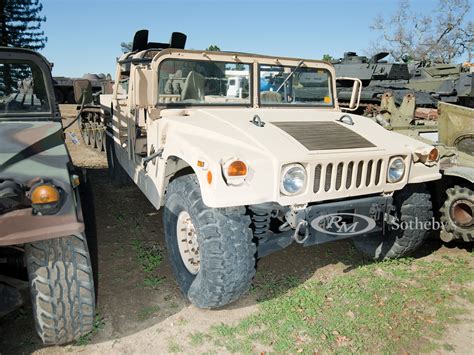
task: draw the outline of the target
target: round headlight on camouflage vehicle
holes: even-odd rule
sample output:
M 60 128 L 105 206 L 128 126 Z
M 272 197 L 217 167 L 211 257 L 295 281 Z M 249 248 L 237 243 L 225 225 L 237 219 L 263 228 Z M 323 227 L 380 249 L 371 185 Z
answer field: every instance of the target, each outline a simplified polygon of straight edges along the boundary
M 305 168 L 300 164 L 291 164 L 283 167 L 282 172 L 282 178 L 280 186 L 280 190 L 282 194 L 289 195 L 294 195 L 299 193 L 303 191 L 305 187 L 307 174 Z
M 404 177 L 405 169 L 405 163 L 403 158 L 401 157 L 395 157 L 390 160 L 390 161 L 387 174 L 387 181 L 391 183 L 395 183 L 400 181 Z

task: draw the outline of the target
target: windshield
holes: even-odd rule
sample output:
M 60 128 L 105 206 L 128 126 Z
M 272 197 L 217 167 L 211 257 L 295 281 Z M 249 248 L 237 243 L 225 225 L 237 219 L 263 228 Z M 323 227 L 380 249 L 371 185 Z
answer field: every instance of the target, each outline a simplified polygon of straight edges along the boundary
M 289 67 L 291 66 L 259 65 L 259 75 L 260 79 L 259 86 L 260 103 L 263 105 L 296 105 L 323 106 L 334 107 L 334 102 L 331 87 L 331 76 L 329 71 L 323 69 L 304 67 L 301 62 L 299 66 Z
M 34 62 L 25 60 L 20 61 L 8 60 L 0 60 L 0 115 L 18 114 L 27 113 L 43 113 L 51 111 L 42 71 Z
M 251 100 L 250 92 L 251 82 L 250 65 L 241 63 L 213 62 L 197 60 L 167 59 L 162 62 L 159 67 L 159 71 L 158 100 L 160 104 L 208 105 L 251 105 Z

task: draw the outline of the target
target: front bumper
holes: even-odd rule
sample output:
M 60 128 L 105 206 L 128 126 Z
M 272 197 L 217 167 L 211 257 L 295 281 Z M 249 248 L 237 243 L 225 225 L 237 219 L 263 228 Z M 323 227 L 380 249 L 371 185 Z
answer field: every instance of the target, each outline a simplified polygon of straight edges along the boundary
M 304 208 L 290 208 L 286 214 L 286 220 L 292 228 L 281 233 L 267 232 L 267 235 L 262 236 L 257 248 L 259 257 L 265 256 L 282 249 L 295 242 L 307 246 L 360 236 L 365 236 L 384 232 L 388 217 L 394 209 L 392 196 L 373 195 L 369 197 L 350 199 L 312 205 Z
M 32 215 L 32 208 L 25 208 L 16 210 L 0 215 L 0 246 L 28 243 L 71 235 L 78 234 L 84 232 L 84 223 L 78 220 L 77 216 L 72 213 L 61 215 L 42 216 Z
M 383 233 L 385 224 L 385 216 L 392 208 L 392 196 L 375 196 L 356 199 L 320 204 L 307 207 L 302 213 L 298 213 L 296 219 L 298 225 L 306 225 L 307 229 L 308 235 L 302 244 L 306 246 L 359 236 L 379 233 Z M 301 234 L 301 227 L 294 232 Z

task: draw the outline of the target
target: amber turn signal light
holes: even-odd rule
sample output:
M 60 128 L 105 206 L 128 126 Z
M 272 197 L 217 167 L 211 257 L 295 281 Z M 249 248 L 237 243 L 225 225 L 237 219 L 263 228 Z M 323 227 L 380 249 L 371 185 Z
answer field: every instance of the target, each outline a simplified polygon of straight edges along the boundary
M 428 155 L 428 161 L 437 161 L 439 157 L 439 150 L 438 152 L 437 148 L 433 148 Z
M 60 198 L 60 194 L 57 188 L 48 184 L 43 185 L 39 185 L 35 187 L 31 193 L 30 199 L 33 204 L 46 204 L 59 202 Z
M 242 176 L 246 176 L 247 174 L 247 166 L 243 161 L 237 160 L 229 164 L 227 168 L 227 176 L 231 177 Z

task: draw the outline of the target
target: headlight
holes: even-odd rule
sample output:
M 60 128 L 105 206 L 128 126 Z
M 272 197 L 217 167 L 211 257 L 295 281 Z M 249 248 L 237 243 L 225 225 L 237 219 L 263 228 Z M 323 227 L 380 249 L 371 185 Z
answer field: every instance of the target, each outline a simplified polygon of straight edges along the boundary
M 298 164 L 291 164 L 284 167 L 282 171 L 282 178 L 280 188 L 281 193 L 288 195 L 294 195 L 300 193 L 305 188 L 306 182 L 306 170 L 302 165 Z
M 41 183 L 32 187 L 29 195 L 34 212 L 43 215 L 52 214 L 57 213 L 61 205 L 61 195 L 60 191 L 57 187 L 50 183 Z
M 392 158 L 389 164 L 388 172 L 387 177 L 387 181 L 390 183 L 394 183 L 398 182 L 403 178 L 405 171 L 405 163 L 402 157 L 396 157 Z

